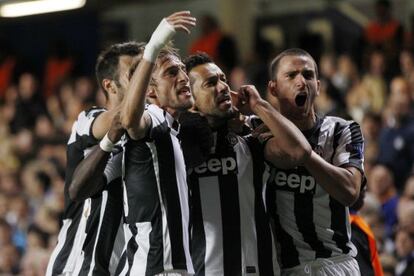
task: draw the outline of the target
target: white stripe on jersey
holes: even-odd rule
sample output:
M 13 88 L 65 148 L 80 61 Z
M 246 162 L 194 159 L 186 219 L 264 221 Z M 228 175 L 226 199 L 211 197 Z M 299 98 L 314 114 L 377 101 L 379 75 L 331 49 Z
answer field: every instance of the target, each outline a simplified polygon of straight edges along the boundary
M 182 233 L 183 244 L 186 262 L 186 266 L 188 270 L 188 273 L 194 273 L 193 265 L 191 260 L 191 256 L 189 248 L 190 240 L 188 228 L 190 215 L 189 206 L 187 179 L 186 169 L 183 155 L 181 147 L 180 142 L 175 135 L 171 134 L 171 140 L 173 144 L 174 155 L 175 161 L 174 163 L 176 172 L 183 172 L 175 174 L 177 183 L 184 183 L 184 185 L 177 185 L 180 207 L 181 207 Z M 173 128 L 171 131 L 175 131 Z
M 134 255 L 133 264 L 131 271 L 130 270 L 130 275 L 145 275 L 147 267 L 147 259 L 150 247 L 149 236 L 152 230 L 151 222 L 142 222 L 138 223 L 134 223 L 137 229 L 137 235 L 135 236 L 135 240 L 138 246 L 137 250 Z
M 63 224 L 58 236 L 58 242 L 49 260 L 46 273 L 46 276 L 52 276 L 53 268 L 56 259 L 58 255 L 62 249 L 65 243 L 66 239 L 67 232 L 73 220 L 69 219 L 63 219 Z
M 246 162 L 246 160 L 252 160 L 252 158 L 249 147 L 242 138 L 238 137 L 239 142 L 234 146 L 234 150 L 236 153 L 238 168 L 239 173 L 237 175 L 239 199 L 240 223 L 242 259 L 242 272 L 245 273 L 244 269 L 247 267 L 256 267 L 256 274 L 250 273 L 248 275 L 259 275 L 258 258 L 258 246 L 256 236 L 256 230 L 254 221 L 255 217 L 255 196 L 254 198 L 255 192 L 253 181 L 248 185 L 242 184 L 247 180 L 253 180 L 253 162 Z M 265 183 L 265 179 L 261 182 Z
M 87 235 L 86 230 L 87 221 L 90 214 L 91 208 L 91 199 L 89 198 L 84 201 L 83 209 L 80 221 L 76 232 L 77 234 L 74 241 L 73 246 L 69 255 L 66 265 L 61 273 L 70 273 L 74 272 L 77 267 L 80 269 L 82 265 L 83 261 L 82 252 L 83 245 Z
M 199 183 L 201 207 L 203 216 L 203 223 L 205 234 L 206 244 L 205 263 L 212 265 L 205 266 L 205 275 L 224 275 L 223 258 L 223 232 L 221 223 L 216 223 L 222 221 L 221 210 L 221 203 L 219 187 L 219 182 L 217 176 L 210 176 L 199 178 Z M 211 270 L 216 267 L 218 269 Z
M 162 223 L 163 241 L 163 245 L 164 271 L 173 269 L 172 263 L 171 252 L 171 244 L 169 232 L 166 212 L 165 207 L 161 193 L 160 175 L 159 171 L 157 150 L 154 143 L 146 143 L 150 149 L 152 154 L 153 165 L 156 177 L 158 194 L 160 202 L 160 206 L 162 214 Z
M 92 257 L 89 271 L 88 276 L 92 276 L 92 274 L 95 264 L 95 255 L 97 246 L 98 238 L 99 240 L 99 235 L 102 225 L 103 217 L 105 213 L 106 207 L 107 205 L 108 193 L 105 189 L 102 193 L 101 209 L 100 210 L 99 222 L 97 231 L 97 235 L 95 241 L 93 249 Z M 113 227 L 113 225 L 109 225 L 111 226 L 106 226 L 109 227 Z
M 118 231 L 116 235 L 111 256 L 109 263 L 109 268 L 108 268 L 110 275 L 114 275 L 118 267 L 118 265 L 122 256 L 126 249 L 126 246 L 124 234 L 124 227 L 122 219 L 121 218 L 121 223 L 119 224 Z

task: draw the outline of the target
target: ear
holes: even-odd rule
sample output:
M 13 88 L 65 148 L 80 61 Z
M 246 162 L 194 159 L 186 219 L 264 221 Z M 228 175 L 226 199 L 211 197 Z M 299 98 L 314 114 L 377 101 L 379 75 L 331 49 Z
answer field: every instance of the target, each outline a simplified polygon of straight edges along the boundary
M 108 79 L 103 79 L 102 82 L 102 86 L 108 94 L 108 95 L 111 94 L 115 94 L 116 92 L 116 88 L 114 87 L 115 85 L 113 81 Z
M 155 87 L 153 85 L 149 85 L 147 89 L 147 92 L 146 93 L 148 98 L 151 99 L 157 99 L 156 90 L 155 92 Z
M 317 80 L 317 85 L 316 96 L 319 96 L 320 92 L 320 80 Z
M 268 82 L 268 86 L 267 88 L 269 93 L 274 96 L 277 97 L 277 82 L 275 80 L 271 80 Z

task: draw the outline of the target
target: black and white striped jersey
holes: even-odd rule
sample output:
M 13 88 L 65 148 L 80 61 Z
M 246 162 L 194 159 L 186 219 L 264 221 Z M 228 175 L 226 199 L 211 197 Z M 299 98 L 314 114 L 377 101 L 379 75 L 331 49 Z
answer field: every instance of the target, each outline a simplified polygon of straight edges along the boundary
M 194 168 L 189 169 L 188 181 L 191 194 L 191 219 L 192 223 L 191 252 L 196 275 L 200 276 L 209 275 L 274 275 L 276 260 L 271 257 L 275 256 L 270 227 L 264 204 L 263 191 L 267 178 L 266 167 L 263 155 L 263 146 L 255 139 L 250 136 L 242 137 L 229 132 L 226 127 L 212 134 L 215 140 L 212 152 L 204 163 Z
M 352 256 L 356 255 L 356 250 L 350 240 L 351 229 L 349 219 L 349 209 L 330 196 L 316 181 L 314 177 L 302 166 L 287 170 L 272 168 L 270 177 L 268 181 L 267 202 L 267 207 L 272 219 L 272 226 L 275 236 L 279 263 L 282 269 L 295 267 L 301 264 L 313 261 L 318 258 L 328 258 L 346 254 Z M 359 125 L 352 121 L 346 121 L 340 118 L 327 116 L 323 118 L 318 118 L 315 127 L 308 131 L 304 132 L 314 151 L 331 164 L 341 167 L 352 166 L 358 168 L 363 175 L 363 152 L 364 144 L 362 135 Z
M 65 208 L 62 227 L 59 233 L 58 242 L 50 258 L 46 275 L 59 275 L 67 273 L 74 275 L 101 275 L 115 272 L 124 242 L 122 223 L 122 184 L 121 177 L 122 147 L 115 147 L 105 172 L 107 185 L 104 191 L 91 198 L 79 202 L 73 201 L 69 198 L 68 187 L 72 179 L 74 171 L 79 163 L 86 157 L 92 147 L 99 142 L 92 135 L 92 125 L 96 117 L 106 110 L 99 108 L 93 108 L 86 111 L 81 112 L 73 126 L 67 147 L 67 166 L 64 191 L 65 197 Z M 110 169 L 111 163 L 117 163 L 118 170 Z
M 123 179 L 124 183 L 124 212 L 126 217 L 125 238 L 127 245 L 127 264 L 124 273 L 131 275 L 152 275 L 164 272 L 179 270 L 194 273 L 189 250 L 189 207 L 185 165 L 183 155 L 177 135 L 178 131 L 173 128 L 174 120 L 171 115 L 155 105 L 149 105 L 146 111 L 149 115 L 152 123 L 146 137 L 140 140 L 126 139 L 124 145 Z

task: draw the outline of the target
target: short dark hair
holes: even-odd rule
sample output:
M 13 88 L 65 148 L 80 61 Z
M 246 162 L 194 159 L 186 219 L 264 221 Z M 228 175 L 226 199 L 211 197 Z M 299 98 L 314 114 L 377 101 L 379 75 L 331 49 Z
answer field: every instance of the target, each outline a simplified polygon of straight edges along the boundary
M 310 58 L 314 64 L 316 77 L 318 80 L 318 68 L 316 63 L 312 56 L 306 51 L 302 49 L 298 48 L 291 48 L 282 52 L 273 59 L 270 65 L 269 69 L 270 79 L 274 80 L 278 71 L 278 69 L 280 61 L 283 57 L 290 56 L 306 56 Z
M 184 61 L 183 61 L 186 67 L 187 72 L 189 72 L 196 66 L 208 63 L 213 63 L 213 61 L 206 53 L 202 52 L 198 52 L 195 54 L 191 55 L 184 59 Z
M 112 45 L 108 48 L 101 52 L 101 53 L 98 57 L 96 65 L 95 70 L 97 81 L 100 87 L 102 87 L 105 96 L 107 99 L 108 95 L 101 82 L 105 79 L 109 79 L 114 80 L 117 86 L 119 86 L 119 76 L 118 71 L 119 57 L 124 55 L 129 56 L 136 56 L 142 53 L 144 49 L 145 43 L 137 42 L 126 42 Z

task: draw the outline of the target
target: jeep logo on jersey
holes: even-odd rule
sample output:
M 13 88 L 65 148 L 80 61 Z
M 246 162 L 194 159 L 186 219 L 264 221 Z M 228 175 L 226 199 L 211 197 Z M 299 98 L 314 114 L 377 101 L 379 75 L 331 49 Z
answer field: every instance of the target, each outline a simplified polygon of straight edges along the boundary
M 291 191 L 297 193 L 314 193 L 316 186 L 316 182 L 313 176 L 306 174 L 300 174 L 292 172 L 277 171 L 274 176 L 274 182 L 276 185 L 276 189 Z
M 193 169 L 190 170 L 190 174 L 195 173 L 199 175 L 207 175 L 205 176 L 214 175 L 227 175 L 231 173 L 237 173 L 237 162 L 235 157 L 231 156 L 220 157 L 218 156 L 210 156 L 210 158 L 209 159 Z

